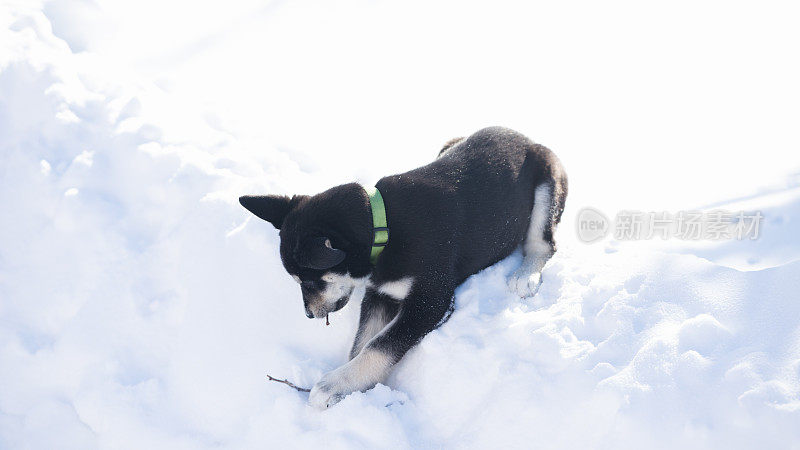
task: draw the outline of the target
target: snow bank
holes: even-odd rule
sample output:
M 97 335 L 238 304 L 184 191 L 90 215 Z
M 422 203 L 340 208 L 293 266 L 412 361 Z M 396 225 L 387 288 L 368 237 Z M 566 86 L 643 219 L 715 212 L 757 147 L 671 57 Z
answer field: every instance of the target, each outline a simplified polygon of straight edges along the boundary
M 587 246 L 574 241 L 570 221 L 560 230 L 560 249 L 543 273 L 544 284 L 537 296 L 522 301 L 507 291 L 505 278 L 521 261 L 517 254 L 469 279 L 457 292 L 457 309 L 450 320 L 406 356 L 386 383 L 364 393 L 352 394 L 326 413 L 306 406 L 307 395 L 265 380 L 266 372 L 308 386 L 345 360 L 359 309 L 355 301 L 331 318 L 331 327 L 305 319 L 295 283 L 279 267 L 276 233 L 267 225 L 250 219 L 234 200 L 242 192 L 291 192 L 306 187 L 321 188 L 344 176 L 309 166 L 302 155 L 226 131 L 214 118 L 199 117 L 156 85 L 118 87 L 98 74 L 98 61 L 54 36 L 47 16 L 36 6 L 0 12 L 0 241 L 0 448 L 172 448 L 357 447 L 710 448 L 795 448 L 800 440 L 800 254 L 794 230 L 800 214 L 796 183 L 768 197 L 754 197 L 748 207 L 768 210 L 764 238 L 750 248 L 735 242 L 700 248 L 668 243 L 658 248 L 610 243 Z M 379 176 L 377 170 L 351 175 L 364 182 Z

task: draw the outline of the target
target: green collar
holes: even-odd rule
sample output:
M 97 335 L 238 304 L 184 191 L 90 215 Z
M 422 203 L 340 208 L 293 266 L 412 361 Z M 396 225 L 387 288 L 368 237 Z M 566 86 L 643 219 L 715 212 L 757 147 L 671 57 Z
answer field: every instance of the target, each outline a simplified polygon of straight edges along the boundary
M 372 265 L 376 265 L 379 256 L 388 242 L 389 238 L 389 232 L 385 207 L 381 193 L 376 187 L 365 188 L 368 194 L 372 214 L 373 228 L 373 241 L 370 256 L 370 261 Z

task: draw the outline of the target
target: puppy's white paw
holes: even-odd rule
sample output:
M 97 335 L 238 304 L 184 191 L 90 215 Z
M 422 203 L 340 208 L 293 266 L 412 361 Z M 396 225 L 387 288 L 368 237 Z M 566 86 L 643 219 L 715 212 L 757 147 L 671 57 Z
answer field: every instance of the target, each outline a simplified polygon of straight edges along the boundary
M 309 396 L 309 403 L 317 408 L 324 409 L 333 405 L 352 392 L 363 391 L 372 388 L 377 383 L 385 379 L 392 364 L 391 356 L 383 351 L 366 348 L 350 361 L 344 365 L 324 375 L 315 385 L 312 389 Z
M 523 298 L 535 296 L 542 282 L 541 272 L 531 272 L 530 268 L 526 267 L 520 267 L 508 280 L 509 288 L 518 295 Z
M 342 375 L 335 370 L 324 375 L 312 388 L 309 395 L 309 403 L 313 406 L 320 409 L 325 409 L 337 403 L 351 392 L 345 388 L 346 383 L 344 381 Z

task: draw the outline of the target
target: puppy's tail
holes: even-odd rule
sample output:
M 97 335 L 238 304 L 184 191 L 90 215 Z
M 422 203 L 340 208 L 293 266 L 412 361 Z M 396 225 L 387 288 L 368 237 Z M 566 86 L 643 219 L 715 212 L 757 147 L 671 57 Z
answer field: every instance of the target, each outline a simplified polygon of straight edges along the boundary
M 462 137 L 459 137 L 451 139 L 445 143 L 443 147 L 438 154 L 437 159 L 439 158 L 445 153 L 457 144 L 464 140 L 466 138 Z

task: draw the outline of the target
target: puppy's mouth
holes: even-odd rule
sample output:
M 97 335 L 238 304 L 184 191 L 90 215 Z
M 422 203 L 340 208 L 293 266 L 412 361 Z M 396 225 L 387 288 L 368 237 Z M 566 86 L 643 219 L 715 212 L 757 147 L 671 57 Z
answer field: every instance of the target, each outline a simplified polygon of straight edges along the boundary
M 350 297 L 350 293 L 347 294 L 349 295 L 344 296 L 336 301 L 336 302 L 333 307 L 329 312 L 335 312 L 343 308 L 348 302 Z
M 334 312 L 341 310 L 348 302 L 352 293 L 352 289 L 351 292 L 335 301 L 332 305 L 328 304 L 321 308 L 316 308 L 312 311 L 313 315 L 308 318 L 319 318 L 317 319 L 327 318 L 328 314 Z

